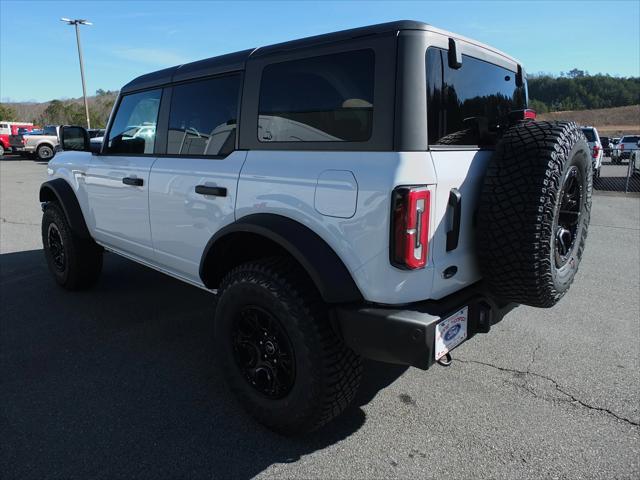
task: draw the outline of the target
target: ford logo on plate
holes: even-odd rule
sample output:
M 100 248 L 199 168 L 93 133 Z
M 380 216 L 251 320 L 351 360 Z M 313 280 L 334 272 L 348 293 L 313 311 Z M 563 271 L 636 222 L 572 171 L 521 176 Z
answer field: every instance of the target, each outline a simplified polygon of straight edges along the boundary
M 445 333 L 444 338 L 445 341 L 448 342 L 455 338 L 458 333 L 459 333 L 461 329 L 461 325 L 459 324 L 455 324 Z

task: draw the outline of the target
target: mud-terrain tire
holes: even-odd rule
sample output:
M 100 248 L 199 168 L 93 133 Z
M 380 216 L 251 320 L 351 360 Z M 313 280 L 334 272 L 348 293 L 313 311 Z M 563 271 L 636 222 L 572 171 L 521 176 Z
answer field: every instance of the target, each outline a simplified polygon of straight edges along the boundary
M 73 233 L 65 215 L 58 203 L 53 202 L 47 205 L 43 214 L 42 225 L 42 237 L 44 252 L 48 267 L 54 278 L 59 285 L 68 290 L 81 290 L 93 286 L 99 277 L 102 269 L 103 249 L 91 239 L 83 239 Z
M 227 274 L 221 284 L 215 318 L 215 344 L 222 370 L 231 389 L 248 412 L 266 427 L 285 435 L 295 435 L 315 430 L 332 420 L 347 408 L 355 397 L 361 380 L 362 368 L 360 357 L 345 345 L 331 327 L 328 310 L 314 286 L 294 261 L 286 258 L 274 257 L 240 265 Z
M 497 296 L 507 301 L 538 307 L 552 307 L 567 292 L 578 269 L 585 245 L 590 217 L 593 174 L 590 151 L 580 128 L 574 122 L 528 122 L 518 124 L 509 129 L 498 144 L 486 172 L 477 218 L 477 245 L 479 262 L 483 276 L 490 290 Z
M 55 156 L 55 150 L 49 145 L 44 144 L 39 146 L 36 151 L 36 156 L 37 160 L 42 161 L 48 161 Z

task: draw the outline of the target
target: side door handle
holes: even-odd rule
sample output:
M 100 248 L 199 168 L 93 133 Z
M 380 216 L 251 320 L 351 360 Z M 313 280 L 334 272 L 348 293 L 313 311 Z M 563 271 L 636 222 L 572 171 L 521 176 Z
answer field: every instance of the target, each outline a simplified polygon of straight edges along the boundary
M 446 251 L 448 252 L 457 248 L 459 240 L 461 217 L 461 195 L 458 189 L 454 188 L 450 191 L 448 206 L 453 209 L 452 228 L 446 233 Z
M 226 197 L 227 193 L 227 189 L 224 187 L 218 187 L 203 185 L 197 185 L 195 188 L 195 192 L 199 194 L 215 196 Z
M 143 186 L 143 178 L 125 177 L 122 179 L 122 183 L 126 185 L 133 186 Z

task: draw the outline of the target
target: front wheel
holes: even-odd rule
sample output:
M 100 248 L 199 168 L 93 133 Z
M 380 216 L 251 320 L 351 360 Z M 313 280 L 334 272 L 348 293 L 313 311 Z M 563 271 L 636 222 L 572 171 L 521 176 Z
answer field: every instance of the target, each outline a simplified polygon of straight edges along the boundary
M 5 149 L 0 143 L 0 157 L 3 157 L 5 153 Z
M 309 280 L 294 262 L 285 258 L 272 258 L 241 265 L 230 272 L 222 282 L 215 320 L 215 340 L 222 369 L 230 386 L 246 410 L 265 426 L 282 434 L 291 435 L 315 430 L 333 419 L 347 408 L 355 396 L 360 382 L 362 370 L 360 358 L 342 342 L 330 325 L 328 309 Z
M 102 267 L 102 248 L 90 239 L 83 239 L 74 234 L 63 211 L 57 203 L 51 203 L 46 206 L 42 220 L 42 238 L 45 256 L 49 269 L 57 283 L 68 290 L 78 290 L 87 288 L 93 285 L 99 277 Z

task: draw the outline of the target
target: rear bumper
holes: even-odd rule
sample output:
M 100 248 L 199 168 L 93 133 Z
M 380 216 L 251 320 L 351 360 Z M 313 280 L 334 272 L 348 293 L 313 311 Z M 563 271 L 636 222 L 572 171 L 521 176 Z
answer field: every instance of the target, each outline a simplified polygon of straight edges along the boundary
M 467 341 L 478 333 L 488 333 L 492 325 L 502 320 L 505 314 L 518 305 L 513 303 L 502 303 L 488 295 L 482 284 L 478 283 L 440 300 L 415 303 L 401 307 L 391 307 L 374 305 L 342 306 L 336 308 L 336 321 L 346 344 L 357 353 L 366 358 L 385 362 L 412 366 L 427 370 L 435 361 L 435 345 L 436 325 L 462 308 L 468 305 Z

